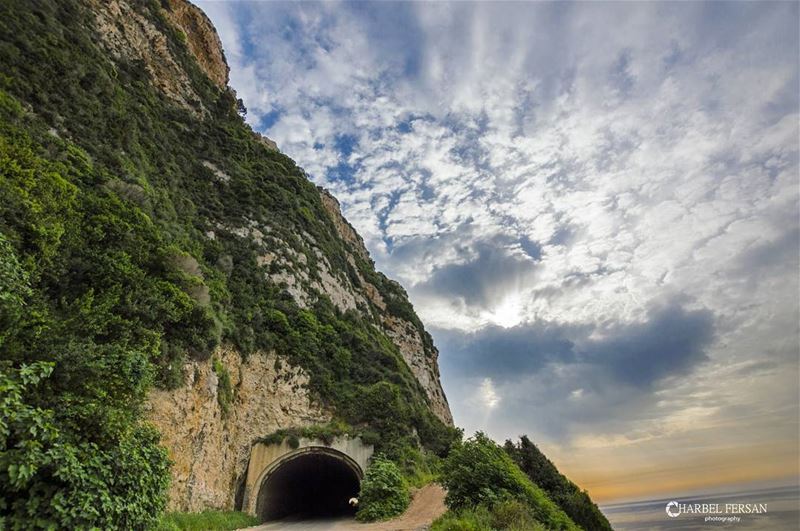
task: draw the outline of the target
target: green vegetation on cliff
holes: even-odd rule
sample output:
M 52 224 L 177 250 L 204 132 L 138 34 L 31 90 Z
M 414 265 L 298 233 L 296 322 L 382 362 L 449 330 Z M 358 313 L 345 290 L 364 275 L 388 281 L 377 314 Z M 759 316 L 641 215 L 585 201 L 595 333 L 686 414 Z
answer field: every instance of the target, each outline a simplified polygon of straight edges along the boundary
M 518 445 L 508 440 L 502 448 L 480 432 L 472 438 L 454 446 L 442 465 L 442 482 L 448 489 L 446 502 L 450 510 L 434 523 L 433 531 L 479 531 L 502 530 L 512 531 L 556 529 L 612 530 L 609 522 L 587 494 L 561 474 L 527 436 L 522 436 Z
M 232 344 L 244 355 L 273 349 L 309 373 L 312 393 L 342 420 L 374 434 L 378 448 L 392 458 L 419 444 L 442 455 L 459 433 L 432 415 L 423 391 L 395 347 L 364 313 L 340 311 L 323 295 L 305 310 L 280 286 L 265 279 L 275 265 L 258 263 L 265 246 L 286 245 L 306 256 L 310 279 L 318 273 L 317 256 L 302 240 L 311 237 L 333 269 L 344 275 L 373 279 L 392 311 L 420 326 L 401 290 L 362 260 L 355 270 L 314 185 L 290 158 L 265 146 L 240 118 L 232 91 L 218 89 L 200 70 L 177 31 L 165 21 L 158 2 L 132 3 L 145 17 L 170 37 L 166 45 L 188 75 L 199 99 L 192 110 L 176 106 L 154 87 L 144 62 L 111 57 L 92 30 L 95 20 L 83 2 L 67 0 L 56 2 L 1 3 L 0 8 L 0 279 L 0 368 L 5 382 L 1 388 L 0 513 L 7 528 L 25 527 L 35 514 L 37 526 L 135 528 L 151 526 L 164 504 L 169 467 L 156 435 L 141 422 L 143 402 L 151 386 L 181 387 L 186 359 L 208 359 L 220 343 Z M 271 228 L 262 245 L 242 233 L 255 226 Z M 42 429 L 20 430 L 14 422 L 20 418 L 38 418 Z M 224 169 L 224 181 L 211 167 Z M 219 396 L 224 409 L 231 396 Z
M 527 436 L 522 436 L 517 444 L 509 440 L 505 441 L 504 449 L 525 474 L 537 485 L 576 523 L 587 530 L 610 531 L 611 527 L 608 521 L 591 499 L 586 491 L 583 491 L 558 471 L 554 464 L 532 443 Z
M 451 529 L 468 529 L 474 525 L 477 530 L 502 529 L 524 529 L 525 523 L 540 525 L 552 530 L 573 530 L 580 529 L 547 495 L 543 490 L 526 476 L 503 449 L 481 432 L 473 437 L 453 447 L 442 465 L 442 484 L 447 490 L 446 503 L 451 512 L 434 525 L 434 530 Z

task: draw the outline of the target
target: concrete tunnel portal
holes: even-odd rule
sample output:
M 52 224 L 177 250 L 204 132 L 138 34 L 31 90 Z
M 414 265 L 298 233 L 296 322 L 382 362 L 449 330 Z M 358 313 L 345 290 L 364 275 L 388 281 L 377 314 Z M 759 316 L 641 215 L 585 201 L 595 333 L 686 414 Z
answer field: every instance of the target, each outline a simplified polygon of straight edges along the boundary
M 360 485 L 360 471 L 341 457 L 327 452 L 310 450 L 294 456 L 279 464 L 264 480 L 259 492 L 257 507 L 258 518 L 262 521 L 271 521 L 285 518 L 298 519 L 311 519 L 324 517 L 351 516 L 355 515 L 355 508 L 348 503 L 349 498 L 358 496 Z
M 301 439 L 291 446 L 286 440 L 280 444 L 257 443 L 252 447 L 246 482 L 242 509 L 264 522 L 286 519 L 299 520 L 347 516 L 354 516 L 356 510 L 348 502 L 350 498 L 358 496 L 361 480 L 373 452 L 373 446 L 363 444 L 359 438 L 339 437 L 328 443 L 311 439 Z

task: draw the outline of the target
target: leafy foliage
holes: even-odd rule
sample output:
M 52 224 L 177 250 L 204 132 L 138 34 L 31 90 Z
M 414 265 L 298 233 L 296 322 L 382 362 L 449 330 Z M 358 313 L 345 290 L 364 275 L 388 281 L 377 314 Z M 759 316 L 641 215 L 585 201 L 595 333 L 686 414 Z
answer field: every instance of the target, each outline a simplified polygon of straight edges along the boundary
M 228 416 L 233 400 L 233 390 L 229 372 L 226 366 L 218 359 L 214 358 L 212 361 L 212 368 L 218 379 L 217 394 L 217 398 L 224 416 Z
M 408 487 L 398 467 L 391 461 L 379 456 L 373 459 L 365 474 L 359 496 L 359 507 L 357 515 L 358 520 L 367 521 L 384 520 L 398 515 L 404 512 L 409 505 L 410 499 Z
M 417 447 L 406 446 L 392 458 L 397 465 L 409 487 L 420 488 L 432 482 L 438 481 L 440 475 L 443 459 L 435 454 L 430 452 L 422 451 Z
M 453 510 L 449 510 L 433 522 L 431 529 L 433 531 L 493 531 L 491 513 L 488 507 L 484 505 L 480 505 L 470 508 L 465 508 L 457 511 Z
M 527 436 L 522 436 L 517 444 L 507 439 L 504 447 L 506 451 L 520 468 L 535 484 L 542 488 L 555 503 L 576 523 L 585 529 L 610 531 L 611 527 L 607 519 L 593 502 L 586 491 L 581 491 L 580 488 L 560 473 L 555 466 L 530 440 Z
M 2 346 L 6 335 L 21 317 L 24 306 L 24 300 L 30 293 L 29 281 L 27 271 L 22 268 L 13 247 L 0 232 L 0 346 Z
M 165 505 L 169 463 L 164 450 L 158 446 L 158 437 L 153 429 L 135 424 L 119 436 L 116 447 L 102 448 L 94 443 L 75 441 L 58 429 L 54 412 L 29 405 L 31 393 L 35 393 L 37 386 L 52 373 L 53 363 L 38 362 L 15 370 L 3 369 L 0 373 L 0 527 L 11 529 L 50 528 L 74 529 L 93 527 L 108 529 L 128 529 L 149 527 Z
M 536 521 L 535 512 L 526 504 L 518 500 L 508 500 L 494 505 L 491 512 L 491 527 L 494 529 L 502 529 L 512 531 L 530 531 L 538 529 L 544 530 L 546 528 L 542 524 Z
M 523 503 L 530 508 L 533 518 L 550 529 L 578 529 L 565 513 L 549 499 L 545 493 L 525 476 L 503 449 L 482 433 L 478 432 L 474 437 L 453 448 L 442 465 L 442 483 L 448 491 L 446 501 L 448 508 L 456 512 L 481 506 L 491 509 L 501 503 L 515 500 Z

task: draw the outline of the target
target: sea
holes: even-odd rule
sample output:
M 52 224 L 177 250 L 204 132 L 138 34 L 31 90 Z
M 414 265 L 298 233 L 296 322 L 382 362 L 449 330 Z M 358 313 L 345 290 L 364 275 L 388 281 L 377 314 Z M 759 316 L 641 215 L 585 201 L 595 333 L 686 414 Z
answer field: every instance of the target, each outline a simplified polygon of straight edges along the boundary
M 687 497 L 657 499 L 633 502 L 601 505 L 600 508 L 616 531 L 639 531 L 728 529 L 739 531 L 800 531 L 800 486 L 790 486 L 737 492 L 712 493 Z M 683 512 L 674 517 L 669 516 L 667 512 L 667 504 L 674 501 L 680 504 L 704 504 L 718 508 L 719 514 L 712 513 L 694 514 Z M 726 504 L 766 504 L 766 511 L 761 514 L 740 514 L 726 513 Z M 674 514 L 679 511 L 673 503 L 670 511 Z

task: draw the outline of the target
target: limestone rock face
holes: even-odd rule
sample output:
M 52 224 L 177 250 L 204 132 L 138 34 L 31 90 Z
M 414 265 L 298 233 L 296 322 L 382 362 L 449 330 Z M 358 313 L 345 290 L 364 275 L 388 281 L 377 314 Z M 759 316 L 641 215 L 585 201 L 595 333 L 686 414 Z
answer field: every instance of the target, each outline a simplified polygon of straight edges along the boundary
M 391 314 L 386 311 L 387 306 L 378 288 L 363 278 L 355 267 L 358 283 L 348 282 L 341 284 L 333 282 L 323 285 L 323 291 L 333 298 L 339 293 L 354 293 L 362 300 L 372 304 L 378 314 L 383 330 L 396 346 L 414 375 L 425 390 L 432 411 L 446 424 L 453 425 L 453 420 L 445 394 L 441 386 L 438 365 L 438 352 L 430 341 L 426 343 L 423 337 L 424 331 L 413 323 L 400 317 Z M 325 208 L 332 220 L 341 239 L 346 242 L 352 255 L 348 257 L 352 265 L 355 257 L 369 262 L 370 257 L 362 239 L 342 215 L 338 201 L 326 190 L 318 188 Z
M 169 503 L 170 510 L 199 511 L 209 508 L 232 509 L 235 505 L 235 495 L 240 482 L 245 478 L 251 446 L 257 439 L 281 428 L 306 426 L 330 421 L 330 414 L 312 402 L 307 390 L 308 376 L 273 354 L 256 353 L 244 361 L 238 352 L 230 349 L 218 349 L 214 356 L 228 372 L 233 390 L 233 398 L 226 415 L 218 399 L 220 379 L 214 370 L 212 360 L 191 362 L 185 366 L 186 385 L 174 390 L 154 390 L 149 396 L 147 418 L 162 432 L 162 441 L 173 463 Z
M 333 221 L 337 231 L 342 239 L 349 244 L 351 250 L 358 256 L 366 261 L 371 260 L 361 237 L 344 217 L 342 216 L 338 200 L 324 188 L 318 187 L 323 205 Z
M 226 62 L 221 41 L 217 32 L 210 20 L 200 9 L 185 0 L 169 0 L 169 8 L 164 10 L 167 18 L 182 31 L 186 38 L 187 45 L 205 74 L 221 89 L 225 89 L 229 79 L 229 68 Z
M 170 47 L 167 32 L 171 29 L 177 31 L 202 72 L 222 91 L 228 90 L 235 93 L 228 85 L 230 69 L 226 61 L 221 40 L 213 24 L 203 11 L 187 0 L 167 0 L 161 3 L 160 14 L 173 28 L 161 28 L 141 12 L 141 7 L 133 0 L 86 0 L 95 16 L 95 29 L 100 43 L 115 59 L 142 61 L 155 87 L 174 103 L 202 117 L 207 115 L 207 111 L 174 50 Z M 271 150 L 279 150 L 274 141 L 258 132 L 253 132 L 260 141 Z
M 383 318 L 384 328 L 387 335 L 398 348 L 408 366 L 425 391 L 429 399 L 429 404 L 433 413 L 448 425 L 454 425 L 448 402 L 440 383 L 440 376 L 438 366 L 438 351 L 434 346 L 426 347 L 418 329 L 411 323 L 395 316 L 388 315 Z
M 178 105 L 198 114 L 205 112 L 200 98 L 194 89 L 188 75 L 174 56 L 164 31 L 146 17 L 127 0 L 88 0 L 95 15 L 96 32 L 102 44 L 114 58 L 135 61 L 142 61 L 154 85 L 171 100 Z

